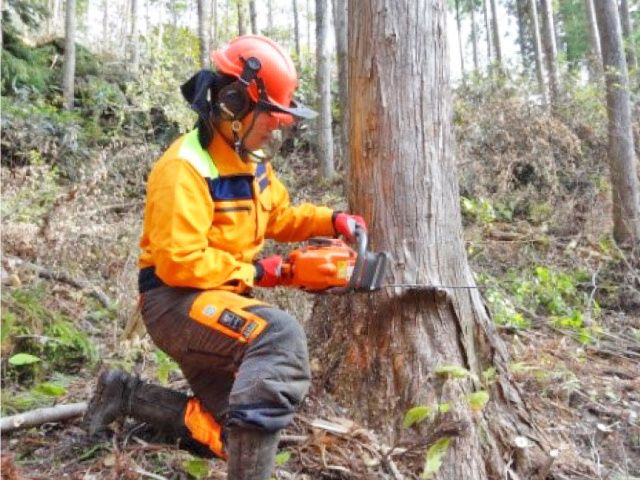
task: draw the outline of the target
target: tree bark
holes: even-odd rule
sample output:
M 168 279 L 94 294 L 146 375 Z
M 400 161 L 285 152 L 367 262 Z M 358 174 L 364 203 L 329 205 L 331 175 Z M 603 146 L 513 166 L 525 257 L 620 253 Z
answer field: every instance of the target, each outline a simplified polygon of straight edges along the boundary
M 257 22 L 257 16 L 255 0 L 249 0 L 249 7 L 250 19 L 251 33 L 255 35 L 256 34 L 258 33 Z
M 638 73 L 638 63 L 635 45 L 634 43 L 633 32 L 628 0 L 620 0 L 620 8 L 619 10 L 626 55 L 627 64 L 628 70 Z
M 588 61 L 591 78 L 592 81 L 599 82 L 603 75 L 602 56 L 600 41 L 595 13 L 593 0 L 584 0 L 585 8 L 585 13 L 587 17 L 587 24 L 589 33 L 590 47 L 590 51 Z
M 301 64 L 301 60 L 300 37 L 299 28 L 298 7 L 297 0 L 292 0 L 293 15 L 294 27 L 294 33 L 296 61 L 299 66 Z
M 483 10 L 485 29 L 486 34 L 487 50 L 487 60 L 490 65 L 491 62 L 492 55 L 491 40 L 491 31 L 489 23 L 489 17 L 488 13 L 487 0 L 483 0 Z
M 211 51 L 217 47 L 218 39 L 218 4 L 217 0 L 211 0 L 210 13 L 211 11 L 210 30 L 210 41 L 209 50 Z
M 313 357 L 321 356 L 321 382 L 352 415 L 392 437 L 400 431 L 403 415 L 411 406 L 448 403 L 452 410 L 444 418 L 450 417 L 466 425 L 466 434 L 453 442 L 435 479 L 463 479 L 544 478 L 548 459 L 542 433 L 535 429 L 522 399 L 509 374 L 506 350 L 493 326 L 477 289 L 457 290 L 405 290 L 393 288 L 369 295 L 361 294 L 324 298 L 314 307 L 311 342 Z M 349 0 L 349 14 L 349 80 L 350 110 L 359 114 L 350 116 L 350 210 L 362 214 L 368 222 L 373 250 L 394 252 L 390 273 L 393 283 L 462 285 L 475 286 L 464 249 L 452 131 L 444 0 Z M 480 415 L 472 413 L 465 397 L 483 387 L 492 397 Z M 435 371 L 445 365 L 461 365 L 474 375 L 461 380 L 446 379 Z M 491 367 L 498 372 L 495 383 L 481 385 L 482 372 Z M 441 416 L 424 423 L 424 431 L 437 429 Z M 526 437 L 529 448 L 514 447 L 515 437 Z
M 464 52 L 463 45 L 461 24 L 460 15 L 460 0 L 455 0 L 456 19 L 458 38 L 459 54 L 460 58 L 461 74 L 463 81 L 465 76 L 464 59 Z
M 12 431 L 29 428 L 51 422 L 57 422 L 77 417 L 83 415 L 87 408 L 87 402 L 79 402 L 79 403 L 59 405 L 52 407 L 42 408 L 15 415 L 0 418 L 0 432 L 4 434 Z
M 472 50 L 474 69 L 476 72 L 479 70 L 478 51 L 478 47 L 477 26 L 475 14 L 476 12 L 476 6 L 475 1 L 472 1 L 470 9 L 471 15 L 471 28 L 472 46 Z
M 543 23 L 543 30 L 542 41 L 545 52 L 545 61 L 547 69 L 551 103 L 555 104 L 559 98 L 560 92 L 560 82 L 557 58 L 557 51 L 553 17 L 552 0 L 541 0 L 541 12 Z
M 526 30 L 526 26 L 524 10 L 523 3 L 524 0 L 515 0 L 516 12 L 518 28 L 518 42 L 520 50 L 521 56 L 521 61 L 523 68 L 525 72 L 529 69 L 529 64 L 527 60 Z
M 498 18 L 497 5 L 496 0 L 491 0 L 491 10 L 492 22 L 492 29 L 493 43 L 495 55 L 495 63 L 499 71 L 503 70 L 502 69 L 502 53 Z
M 632 132 L 628 74 L 624 50 L 619 14 L 615 0 L 600 0 L 594 3 L 601 42 L 607 92 L 607 104 L 609 120 L 608 132 L 609 136 L 608 156 L 610 165 L 613 205 L 614 239 L 622 246 L 637 247 L 640 243 L 640 194 L 637 170 L 637 160 L 634 149 L 634 140 Z
M 140 57 L 139 27 L 138 16 L 139 18 L 139 0 L 131 0 L 131 21 L 130 42 L 129 42 L 131 53 L 131 67 L 133 72 L 137 73 L 139 69 Z
M 64 55 L 63 78 L 63 105 L 66 110 L 72 109 L 74 104 L 75 63 L 76 58 L 75 47 L 76 23 L 76 5 L 75 0 L 66 0 L 65 15 L 65 46 Z
M 208 0 L 197 0 L 198 22 L 199 55 L 201 68 L 207 68 L 209 64 L 208 56 L 209 52 L 209 41 L 208 34 L 209 30 L 207 27 L 207 22 L 209 18 L 208 4 Z
M 331 100 L 331 76 L 330 63 L 326 47 L 329 24 L 327 10 L 327 0 L 315 0 L 316 10 L 316 84 L 318 95 L 319 116 L 317 121 L 318 129 L 318 146 L 317 150 L 323 178 L 330 179 L 335 175 L 333 147 Z
M 529 11 L 530 13 L 534 44 L 534 50 L 537 80 L 540 94 L 544 105 L 548 105 L 549 101 L 546 83 L 545 84 L 543 65 L 543 56 L 541 43 L 541 39 L 536 0 L 529 0 Z
M 339 144 L 340 160 L 344 169 L 348 171 L 349 160 L 348 159 L 348 72 L 347 49 L 347 23 L 348 13 L 346 0 L 333 0 L 333 14 L 335 35 L 337 67 L 338 71 L 338 83 L 340 114 L 340 140 Z

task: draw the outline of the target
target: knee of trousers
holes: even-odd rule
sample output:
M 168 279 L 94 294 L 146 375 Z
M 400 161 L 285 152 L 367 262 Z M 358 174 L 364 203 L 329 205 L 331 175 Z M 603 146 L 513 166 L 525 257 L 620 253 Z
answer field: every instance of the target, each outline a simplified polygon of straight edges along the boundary
M 265 319 L 269 325 L 254 341 L 247 345 L 247 349 L 237 374 L 229 400 L 229 424 L 258 427 L 270 431 L 275 431 L 285 427 L 291 422 L 294 413 L 306 394 L 310 384 L 310 370 L 305 332 L 295 319 L 285 312 L 276 308 L 260 306 L 251 309 L 252 313 Z

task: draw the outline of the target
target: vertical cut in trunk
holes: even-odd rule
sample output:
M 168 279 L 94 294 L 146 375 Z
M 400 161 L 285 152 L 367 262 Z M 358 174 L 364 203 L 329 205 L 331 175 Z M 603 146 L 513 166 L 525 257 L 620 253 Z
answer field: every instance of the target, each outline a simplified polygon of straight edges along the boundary
M 477 289 L 437 289 L 407 290 L 393 287 L 368 295 L 325 296 L 315 306 L 310 327 L 312 356 L 321 358 L 322 371 L 319 380 L 338 401 L 351 409 L 348 413 L 393 437 L 401 430 L 402 419 L 409 407 L 447 403 L 451 409 L 447 415 L 424 422 L 424 431 L 434 431 L 443 419 L 466 425 L 465 433 L 451 444 L 436 479 L 523 479 L 544 478 L 548 467 L 547 445 L 543 432 L 536 428 L 510 374 L 506 350 L 491 321 Z M 349 0 L 349 79 L 350 111 L 350 143 L 351 157 L 349 203 L 351 212 L 362 214 L 368 222 L 372 250 L 392 252 L 388 282 L 406 284 L 475 286 L 464 247 L 451 122 L 451 108 L 444 0 Z M 473 413 L 467 400 L 470 393 L 485 390 L 491 398 L 481 413 Z M 454 381 L 438 373 L 440 367 L 460 365 L 474 375 Z M 496 368 L 495 383 L 482 382 L 482 372 Z M 514 446 L 526 437 L 527 449 Z
M 638 182 L 637 165 L 631 123 L 631 113 L 628 74 L 624 51 L 619 15 L 615 0 L 599 0 L 594 3 L 601 41 L 607 93 L 607 106 L 609 118 L 609 137 L 608 154 L 611 175 L 613 206 L 614 238 L 620 245 L 637 248 L 640 244 L 640 195 Z
M 336 50 L 336 58 L 338 73 L 338 81 L 340 116 L 340 160 L 344 169 L 348 171 L 348 72 L 347 49 L 347 19 L 348 13 L 346 0 L 333 0 L 332 8 L 334 23 Z

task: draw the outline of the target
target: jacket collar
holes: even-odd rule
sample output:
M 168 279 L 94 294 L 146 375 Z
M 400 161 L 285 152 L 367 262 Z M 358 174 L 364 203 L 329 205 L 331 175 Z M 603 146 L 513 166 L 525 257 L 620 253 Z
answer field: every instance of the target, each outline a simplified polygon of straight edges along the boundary
M 219 132 L 216 132 L 207 149 L 216 166 L 221 176 L 244 175 L 254 175 L 256 170 L 256 164 L 253 162 L 246 162 L 242 160 L 231 146 L 227 142 Z

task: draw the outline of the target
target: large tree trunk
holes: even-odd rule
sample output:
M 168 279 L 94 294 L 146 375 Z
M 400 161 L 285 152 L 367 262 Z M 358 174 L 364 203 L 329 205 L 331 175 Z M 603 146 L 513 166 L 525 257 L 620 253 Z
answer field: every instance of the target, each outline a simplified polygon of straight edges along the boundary
M 628 75 L 618 10 L 615 0 L 599 0 L 594 2 L 601 42 L 607 90 L 607 103 L 609 119 L 609 142 L 608 153 L 611 175 L 613 203 L 614 238 L 618 243 L 628 246 L 637 246 L 640 242 L 640 196 L 637 172 L 637 160 L 634 149 L 634 141 L 632 133 Z
M 62 91 L 63 89 L 63 105 L 65 109 L 69 110 L 73 108 L 74 102 L 75 65 L 76 58 L 75 47 L 76 25 L 76 4 L 75 0 L 66 0 L 65 21 L 65 40 L 64 55 L 63 78 Z
M 547 89 L 544 77 L 543 62 L 542 64 L 543 55 L 542 51 L 540 29 L 539 25 L 536 0 L 529 0 L 529 9 L 531 20 L 534 44 L 534 50 L 536 69 L 536 73 L 539 89 L 542 99 L 544 105 L 548 105 L 549 102 Z
M 139 24 L 138 18 L 139 16 L 139 0 L 131 0 L 131 36 L 129 44 L 131 53 L 131 68 L 133 72 L 137 73 L 139 69 L 140 57 Z
M 347 49 L 347 21 L 348 13 L 346 0 L 333 0 L 332 8 L 334 23 L 336 50 L 336 55 L 338 74 L 338 83 L 340 114 L 340 158 L 343 168 L 348 169 L 348 72 Z
M 588 59 L 590 75 L 592 81 L 600 81 L 603 75 L 602 60 L 602 55 L 600 41 L 595 13 L 593 0 L 584 0 L 590 44 L 590 51 Z
M 453 410 L 445 416 L 466 425 L 466 433 L 453 443 L 435 479 L 544 478 L 545 472 L 539 468 L 548 460 L 540 446 L 541 432 L 534 431 L 528 411 L 510 377 L 506 350 L 486 312 L 478 289 L 406 290 L 393 288 L 371 295 L 361 294 L 323 298 L 313 311 L 312 355 L 321 355 L 321 380 L 338 401 L 350 408 L 349 414 L 392 436 L 399 431 L 404 413 L 412 406 L 448 402 Z M 444 0 L 349 0 L 349 81 L 350 101 L 350 125 L 351 185 L 349 199 L 351 211 L 363 214 L 368 222 L 372 249 L 394 252 L 390 265 L 392 281 L 405 284 L 474 285 L 463 242 L 453 140 Z M 439 366 L 461 365 L 480 379 L 487 368 L 497 368 L 497 382 L 483 386 L 474 376 L 459 380 L 445 379 L 436 372 Z M 480 415 L 473 413 L 464 397 L 482 388 L 489 390 L 491 399 Z M 527 437 L 531 447 L 520 449 L 514 446 L 516 436 Z M 428 430 L 435 428 L 436 419 L 423 425 Z
M 552 4 L 552 0 L 541 0 L 541 12 L 543 23 L 543 30 L 542 41 L 545 52 L 545 59 L 548 75 L 550 94 L 552 104 L 555 104 L 559 98 L 560 92 L 560 82 L 557 55 L 556 39 L 554 25 Z
M 483 12 L 485 28 L 487 48 L 487 62 L 491 63 L 492 54 L 491 41 L 491 31 L 489 23 L 489 17 L 488 13 L 487 0 L 483 0 Z
M 462 36 L 462 32 L 460 14 L 460 0 L 455 0 L 456 19 L 458 39 L 459 53 L 461 73 L 461 77 L 464 81 L 465 76 L 464 57 L 464 53 Z
M 638 73 L 638 63 L 635 45 L 634 43 L 633 32 L 628 0 L 621 0 L 619 10 L 621 22 L 623 36 L 625 43 L 626 57 L 628 69 Z
M 491 19 L 492 31 L 493 43 L 495 55 L 495 63 L 498 69 L 498 71 L 502 71 L 502 56 L 501 41 L 500 37 L 498 16 L 496 0 L 490 0 L 491 10 Z
M 197 0 L 198 22 L 199 55 L 201 68 L 207 68 L 209 63 L 208 59 L 209 49 L 209 43 L 207 23 L 209 18 L 208 4 L 208 0 Z
M 316 84 L 318 95 L 319 116 L 317 120 L 318 130 L 318 146 L 317 150 L 323 178 L 330 179 L 335 175 L 333 147 L 331 99 L 331 76 L 330 63 L 326 46 L 329 23 L 327 8 L 327 0 L 316 0 Z
M 294 25 L 294 33 L 296 61 L 300 66 L 301 60 L 300 37 L 299 28 L 298 7 L 297 0 L 292 0 L 293 17 Z

